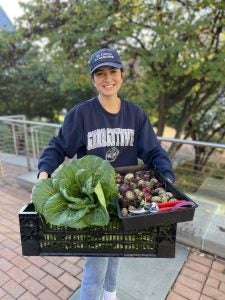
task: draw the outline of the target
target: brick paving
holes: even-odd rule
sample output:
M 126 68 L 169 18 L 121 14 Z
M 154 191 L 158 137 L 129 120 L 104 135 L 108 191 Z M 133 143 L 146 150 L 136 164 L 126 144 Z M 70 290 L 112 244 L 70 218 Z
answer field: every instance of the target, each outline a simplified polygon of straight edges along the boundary
M 72 293 L 79 287 L 82 276 L 83 258 L 79 257 L 26 257 L 21 254 L 20 238 L 18 220 L 18 212 L 21 207 L 30 201 L 30 193 L 17 184 L 16 177 L 26 172 L 26 168 L 10 164 L 3 164 L 4 172 L 4 177 L 0 179 L 0 285 L 0 299 L 5 300 L 11 299 L 28 300 L 36 299 L 47 300 L 69 299 Z M 190 253 L 167 297 L 166 300 L 183 300 L 187 299 L 194 300 L 225 300 L 225 259 L 201 251 L 197 249 L 191 249 Z
M 0 268 L 0 300 L 14 299 L 27 300 L 37 299 L 46 300 L 65 300 L 69 298 L 80 285 L 82 273 L 83 258 L 79 257 L 28 257 L 22 256 L 21 251 L 18 217 L 18 212 L 22 207 L 30 201 L 30 193 L 17 184 L 16 177 L 27 172 L 26 168 L 10 164 L 3 163 L 4 177 L 0 179 Z
M 192 249 L 189 255 L 168 296 L 167 295 L 167 300 L 180 300 L 178 299 L 203 300 L 211 299 L 220 300 L 225 300 L 225 259 L 220 258 L 215 256 L 208 253 L 204 253 L 196 249 Z

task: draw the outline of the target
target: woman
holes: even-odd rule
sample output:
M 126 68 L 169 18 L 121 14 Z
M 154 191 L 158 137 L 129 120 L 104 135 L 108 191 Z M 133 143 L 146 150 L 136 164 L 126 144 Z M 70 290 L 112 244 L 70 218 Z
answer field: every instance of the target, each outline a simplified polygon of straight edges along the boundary
M 117 52 L 113 49 L 102 49 L 92 54 L 89 63 L 91 79 L 98 93 L 98 96 L 77 105 L 72 108 L 68 113 L 58 135 L 50 140 L 48 147 L 44 150 L 39 160 L 39 179 L 43 179 L 48 178 L 57 167 L 64 161 L 65 157 L 73 158 L 76 153 L 78 159 L 88 154 L 96 155 L 108 161 L 115 167 L 134 165 L 138 164 L 138 158 L 142 159 L 144 163 L 148 164 L 151 168 L 158 168 L 162 174 L 172 181 L 174 181 L 174 177 L 171 163 L 166 153 L 158 142 L 156 136 L 145 112 L 137 105 L 128 101 L 121 99 L 118 94 L 123 82 L 123 70 L 121 61 Z M 103 290 L 103 300 L 116 300 L 116 288 L 119 258 L 97 257 L 86 257 L 85 262 L 81 287 L 81 300 L 100 300 Z

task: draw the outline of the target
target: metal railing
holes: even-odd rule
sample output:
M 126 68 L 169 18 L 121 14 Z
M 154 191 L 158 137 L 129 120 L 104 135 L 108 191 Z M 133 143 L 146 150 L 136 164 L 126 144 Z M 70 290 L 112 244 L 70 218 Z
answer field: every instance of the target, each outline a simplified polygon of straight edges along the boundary
M 209 177 L 223 180 L 225 176 L 225 145 L 221 144 L 198 141 L 176 139 L 172 138 L 158 137 L 159 140 L 167 151 L 174 142 L 182 146 L 171 159 L 172 159 L 178 184 L 182 187 L 185 192 L 191 192 L 196 191 L 203 182 L 205 178 Z M 61 124 L 56 124 L 43 122 L 27 121 L 24 115 L 17 115 L 15 116 L 0 116 L 0 152 L 3 155 L 12 154 L 19 158 L 21 157 L 26 159 L 26 164 L 28 171 L 37 170 L 37 161 L 42 150 L 47 146 L 48 142 L 52 136 L 57 134 Z M 204 151 L 208 149 L 212 152 L 206 165 L 199 165 L 196 161 L 196 148 L 201 147 Z
M 3 153 L 15 154 L 17 156 L 25 156 L 27 161 L 27 167 L 29 171 L 37 168 L 37 160 L 40 154 L 43 149 L 47 145 L 50 138 L 54 135 L 56 135 L 60 127 L 60 124 L 49 123 L 45 122 L 38 122 L 25 120 L 25 115 L 17 115 L 15 116 L 0 116 L 0 151 Z

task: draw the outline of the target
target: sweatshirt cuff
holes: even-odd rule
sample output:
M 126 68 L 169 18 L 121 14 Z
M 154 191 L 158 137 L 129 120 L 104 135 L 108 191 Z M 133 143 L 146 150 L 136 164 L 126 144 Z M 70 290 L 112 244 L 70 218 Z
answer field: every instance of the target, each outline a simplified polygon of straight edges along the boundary
M 173 183 L 175 182 L 175 178 L 173 174 L 169 172 L 165 172 L 164 174 L 163 172 L 164 177 L 165 177 L 170 181 Z

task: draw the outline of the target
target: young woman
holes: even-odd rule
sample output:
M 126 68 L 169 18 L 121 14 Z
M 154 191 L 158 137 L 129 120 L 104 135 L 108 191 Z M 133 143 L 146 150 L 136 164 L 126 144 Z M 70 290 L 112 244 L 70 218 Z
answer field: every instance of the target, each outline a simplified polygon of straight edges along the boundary
M 121 61 L 117 52 L 113 49 L 102 49 L 92 54 L 89 61 L 90 72 L 92 81 L 97 91 L 98 95 L 93 98 L 88 100 L 73 107 L 68 113 L 58 135 L 51 139 L 48 146 L 43 152 L 39 160 L 39 179 L 44 179 L 50 176 L 55 169 L 64 161 L 65 157 L 73 158 L 76 153 L 78 159 L 88 154 L 96 155 L 108 161 L 115 167 L 134 165 L 138 164 L 138 158 L 142 159 L 144 163 L 148 164 L 151 168 L 158 168 L 162 174 L 172 181 L 174 181 L 174 175 L 172 170 L 172 166 L 167 154 L 160 145 L 154 132 L 151 124 L 145 112 L 136 104 L 120 98 L 118 94 L 123 82 L 123 70 Z M 101 300 L 103 290 L 103 300 L 116 300 L 116 289 L 119 258 L 105 257 L 86 257 L 84 266 L 80 300 Z

